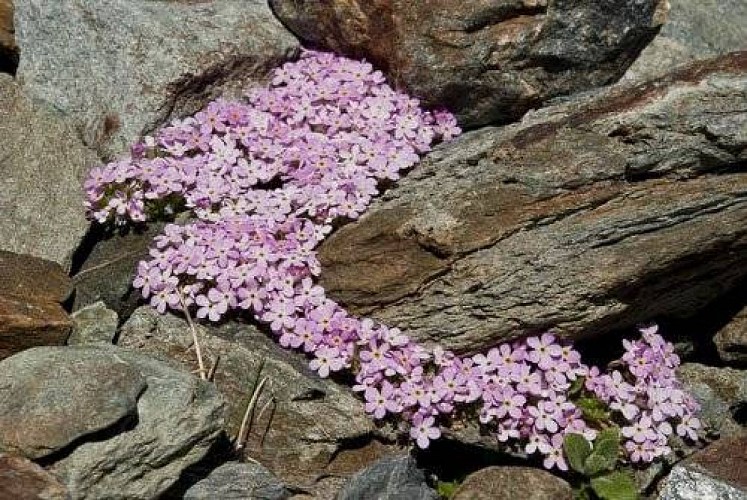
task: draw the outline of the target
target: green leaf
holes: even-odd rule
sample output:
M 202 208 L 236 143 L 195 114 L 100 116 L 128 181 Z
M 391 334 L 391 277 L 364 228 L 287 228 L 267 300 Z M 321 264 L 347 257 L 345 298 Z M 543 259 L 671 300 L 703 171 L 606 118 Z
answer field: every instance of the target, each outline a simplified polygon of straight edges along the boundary
M 589 476 L 593 476 L 605 471 L 613 470 L 617 462 L 620 451 L 620 433 L 618 428 L 613 426 L 600 431 L 594 443 L 594 448 L 592 452 L 586 460 L 584 466 Z
M 575 402 L 576 406 L 582 410 L 584 419 L 598 422 L 609 420 L 609 414 L 607 406 L 600 400 L 594 397 L 582 397 Z
M 569 464 L 573 469 L 580 473 L 586 474 L 584 464 L 592 450 L 590 443 L 581 434 L 570 433 L 565 436 L 563 444 L 563 449 Z
M 581 377 L 579 376 L 572 382 L 571 386 L 568 391 L 570 397 L 578 395 L 584 387 L 585 381 L 585 377 Z
M 616 471 L 605 475 L 594 478 L 591 481 L 592 490 L 603 500 L 639 500 L 639 495 L 634 481 L 629 475 Z

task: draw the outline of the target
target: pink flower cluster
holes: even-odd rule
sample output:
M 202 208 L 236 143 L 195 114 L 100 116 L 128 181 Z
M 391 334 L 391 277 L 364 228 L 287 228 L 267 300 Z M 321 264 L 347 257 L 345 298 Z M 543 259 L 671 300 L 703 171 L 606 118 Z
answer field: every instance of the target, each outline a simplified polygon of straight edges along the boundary
M 587 386 L 638 426 L 645 426 L 644 413 L 662 429 L 665 422 L 675 422 L 690 437 L 695 437 L 691 410 L 671 410 L 675 400 L 655 390 L 675 387 L 671 371 L 645 371 L 636 359 L 624 360 L 634 377 L 629 396 L 618 371 L 606 376 L 582 364 L 579 353 L 546 334 L 463 358 L 439 348 L 426 349 L 396 329 L 351 316 L 327 296 L 314 280 L 321 270 L 314 250 L 331 230 L 335 219 L 357 219 L 377 193 L 380 180 L 396 180 L 402 171 L 413 166 L 435 141 L 448 140 L 461 132 L 449 112 L 423 112 L 418 101 L 393 90 L 369 64 L 317 52 L 305 52 L 301 59 L 275 70 L 270 87 L 250 93 L 246 102 L 215 101 L 195 116 L 176 122 L 133 146 L 131 157 L 93 170 L 86 184 L 88 216 L 102 223 L 140 222 L 161 211 L 190 210 L 196 220 L 184 225 L 169 224 L 156 239 L 148 260 L 140 263 L 134 284 L 158 311 L 194 309 L 197 317 L 217 322 L 230 310 L 244 310 L 266 325 L 282 346 L 309 354 L 311 367 L 323 377 L 345 369 L 356 374 L 355 390 L 364 397 L 366 411 L 377 419 L 403 419 L 411 437 L 422 449 L 441 435 L 440 424 L 471 412 L 504 443 L 512 442 L 528 453 L 541 453 L 546 467 L 567 469 L 562 449 L 563 437 L 572 431 L 593 439 L 595 433 L 568 395 L 572 383 L 585 377 Z M 671 365 L 671 348 L 652 333 L 643 344 L 630 344 L 629 350 L 652 359 L 664 356 Z M 636 427 L 630 435 L 630 442 L 648 449 L 654 438 L 641 441 Z M 633 460 L 650 460 L 654 455 L 626 446 Z
M 397 180 L 401 171 L 413 166 L 435 141 L 448 140 L 461 132 L 453 116 L 445 111 L 431 113 L 422 110 L 417 100 L 395 91 L 384 83 L 384 77 L 369 64 L 324 53 L 306 52 L 299 61 L 288 63 L 274 72 L 271 87 L 248 93 L 248 102 L 215 101 L 194 116 L 176 122 L 134 146 L 132 158 L 93 169 L 85 185 L 89 216 L 98 222 L 147 221 L 148 202 L 159 200 L 173 210 L 175 200 L 183 200 L 199 219 L 217 222 L 223 219 L 252 214 L 279 221 L 292 217 L 307 217 L 319 224 L 327 224 L 338 217 L 356 219 L 378 193 L 377 182 L 384 179 Z
M 691 395 L 684 391 L 676 377 L 675 370 L 680 362 L 670 343 L 665 342 L 657 333 L 658 327 L 641 328 L 642 339 L 637 341 L 624 341 L 625 353 L 620 361 L 623 370 L 614 370 L 607 374 L 600 374 L 598 368 L 592 368 L 585 386 L 617 412 L 623 423 L 622 434 L 626 439 L 624 447 L 633 462 L 650 462 L 657 458 L 671 453 L 669 438 L 674 432 L 681 437 L 696 440 L 700 422 L 695 416 L 700 407 Z

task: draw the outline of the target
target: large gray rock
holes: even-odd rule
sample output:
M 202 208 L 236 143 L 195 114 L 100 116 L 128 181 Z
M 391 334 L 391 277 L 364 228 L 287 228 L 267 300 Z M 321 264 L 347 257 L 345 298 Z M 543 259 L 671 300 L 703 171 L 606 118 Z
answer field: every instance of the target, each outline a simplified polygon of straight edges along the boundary
M 44 457 L 64 448 L 87 436 L 110 428 L 137 414 L 136 402 L 146 385 L 145 379 L 136 370 L 113 353 L 58 347 L 40 347 L 27 350 L 0 362 L 0 449 L 20 454 L 33 459 Z
M 182 471 L 201 460 L 221 433 L 224 421 L 224 402 L 213 386 L 185 372 L 144 354 L 110 346 L 102 347 L 67 347 L 59 349 L 93 356 L 114 356 L 137 372 L 147 382 L 147 387 L 137 400 L 137 419 L 126 429 L 120 429 L 94 440 L 82 442 L 50 467 L 51 472 L 61 478 L 75 499 L 144 500 L 156 498 L 178 480 Z
M 720 440 L 675 466 L 664 482 L 659 496 L 659 500 L 742 500 L 747 499 L 747 437 Z
M 184 494 L 183 500 L 285 500 L 291 496 L 290 491 L 269 471 L 261 465 L 253 463 L 244 463 L 232 462 L 220 466 L 211 472 L 207 477 L 190 487 Z
M 743 435 L 747 431 L 743 425 L 736 416 L 747 407 L 747 371 L 728 368 L 711 367 L 696 363 L 686 363 L 679 367 L 677 373 L 684 386 L 695 398 L 701 406 L 701 410 L 698 416 L 707 428 L 723 436 Z
M 28 0 L 16 4 L 16 41 L 23 55 L 17 73 L 19 80 L 27 91 L 74 118 L 87 144 L 97 149 L 103 157 L 110 158 L 123 152 L 135 138 L 176 117 L 194 113 L 208 101 L 226 91 L 237 90 L 262 78 L 267 71 L 294 51 L 298 42 L 275 20 L 265 0 L 208 0 L 196 1 L 106 0 Z
M 296 35 L 314 45 L 357 57 L 364 56 L 384 70 L 394 82 L 430 105 L 443 105 L 456 112 L 462 124 L 470 126 L 511 122 L 549 98 L 608 84 L 617 80 L 656 33 L 665 16 L 667 2 L 663 0 L 433 0 L 426 2 L 390 0 L 330 0 L 322 2 L 307 0 L 269 0 L 276 14 Z
M 381 459 L 354 475 L 338 494 L 336 500 L 353 500 L 366 499 L 389 500 L 436 500 L 441 497 L 427 484 L 425 475 L 411 456 L 405 455 L 395 455 Z
M 742 0 L 669 0 L 670 7 L 666 21 L 659 34 L 645 49 L 625 74 L 624 79 L 645 79 L 660 75 L 678 65 L 690 62 L 695 59 L 703 59 L 738 50 L 747 49 L 747 3 Z
M 482 469 L 468 476 L 460 485 L 453 495 L 452 500 L 509 500 L 520 499 L 543 500 L 571 500 L 573 496 L 573 490 L 567 482 L 541 469 L 526 467 L 499 467 L 495 466 Z
M 649 83 L 617 86 L 540 110 L 514 126 L 477 130 L 437 149 L 371 207 L 361 219 L 338 230 L 320 246 L 321 281 L 328 293 L 355 313 L 368 314 L 417 338 L 463 351 L 478 351 L 506 339 L 551 328 L 566 336 L 576 338 L 623 328 L 664 315 L 688 316 L 747 276 L 747 173 L 742 169 L 747 156 L 747 51 L 698 64 Z
M 73 253 L 85 235 L 88 225 L 84 215 L 82 181 L 89 168 L 98 162 L 96 156 L 80 142 L 72 125 L 57 113 L 29 99 L 10 76 L 0 73 L 0 137 L 3 141 L 0 161 L 0 249 L 44 258 L 59 263 L 69 271 Z
M 370 461 L 383 451 L 374 444 L 364 445 L 374 434 L 375 428 L 371 419 L 365 414 L 362 403 L 346 388 L 326 379 L 321 379 L 309 370 L 303 357 L 286 352 L 253 326 L 234 322 L 228 322 L 221 327 L 197 325 L 201 347 L 209 367 L 219 357 L 215 377 L 215 385 L 223 393 L 228 404 L 227 428 L 232 437 L 237 435 L 259 368 L 263 365 L 261 376 L 269 379 L 260 397 L 245 451 L 247 456 L 260 462 L 287 484 L 306 490 L 314 490 L 318 478 L 331 475 L 348 476 L 360 467 L 362 452 Z M 140 350 L 180 361 L 191 370 L 197 369 L 194 352 L 188 349 L 192 342 L 189 327 L 184 320 L 171 314 L 161 315 L 148 306 L 137 309 L 120 330 L 118 345 Z M 271 399 L 275 400 L 259 415 L 260 411 Z M 363 450 L 348 450 L 352 446 Z

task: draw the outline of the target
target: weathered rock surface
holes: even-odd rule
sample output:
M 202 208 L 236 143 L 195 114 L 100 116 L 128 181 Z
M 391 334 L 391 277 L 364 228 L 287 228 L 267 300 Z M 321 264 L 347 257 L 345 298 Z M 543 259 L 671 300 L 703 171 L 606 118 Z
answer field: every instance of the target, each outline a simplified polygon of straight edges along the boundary
M 413 2 L 392 0 L 363 1 L 336 0 L 324 2 L 288 0 L 271 0 L 270 4 L 282 22 L 302 39 L 313 45 L 356 57 L 363 56 L 376 63 L 397 84 L 430 105 L 445 105 L 457 114 L 462 124 L 469 126 L 511 122 L 549 98 L 605 85 L 617 80 L 656 33 L 665 16 L 667 2 L 660 0 L 551 1 L 541 0 L 504 0 L 487 2 L 482 0 Z
M 15 41 L 13 17 L 13 4 L 12 0 L 0 0 L 0 72 L 12 73 L 15 71 L 18 61 L 18 51 Z
M 73 278 L 76 293 L 73 309 L 77 310 L 101 301 L 121 317 L 129 317 L 142 301 L 141 293 L 132 287 L 138 261 L 148 258 L 148 250 L 156 236 L 160 233 L 164 226 L 160 223 L 152 223 L 146 227 L 113 234 L 97 234 L 95 243 L 82 263 L 80 268 Z
M 371 207 L 359 221 L 342 228 L 321 245 L 322 283 L 331 296 L 355 312 L 369 314 L 423 341 L 433 341 L 461 351 L 474 351 L 522 334 L 552 328 L 565 336 L 578 337 L 626 327 L 664 315 L 688 315 L 747 275 L 747 176 L 743 168 L 747 153 L 747 51 L 704 62 L 652 82 L 631 86 L 619 86 L 545 109 L 512 126 L 471 132 L 435 151 Z
M 453 495 L 453 500 L 511 500 L 520 499 L 543 500 L 572 500 L 573 492 L 569 484 L 556 476 L 540 469 L 527 467 L 499 467 L 495 466 L 480 470 L 468 476 Z
M 741 435 L 745 434 L 744 417 L 736 418 L 747 409 L 747 371 L 725 368 L 711 367 L 695 363 L 686 363 L 679 367 L 677 373 L 679 378 L 687 389 L 696 399 L 701 406 L 701 410 L 698 416 L 706 427 L 717 432 L 723 436 Z
M 0 498 L 16 500 L 70 500 L 70 497 L 64 485 L 56 478 L 38 465 L 25 458 L 6 454 L 0 454 Z
M 9 75 L 0 74 L 0 135 L 3 141 L 3 150 L 0 159 L 0 225 L 0 249 L 44 258 L 56 262 L 69 269 L 73 253 L 89 227 L 84 215 L 82 180 L 89 168 L 97 163 L 95 155 L 81 144 L 72 126 L 57 113 L 29 99 Z
M 28 348 L 43 345 L 60 345 L 64 343 L 71 331 L 71 321 L 59 303 L 67 298 L 72 288 L 70 279 L 58 264 L 35 257 L 0 250 L 0 360 Z
M 103 302 L 98 302 L 75 312 L 72 316 L 73 324 L 73 328 L 67 343 L 70 345 L 81 345 L 100 344 L 111 345 L 116 337 L 119 318 L 116 312 L 108 309 Z
M 135 369 L 123 361 L 114 353 L 58 347 L 41 347 L 27 350 L 0 362 L 0 449 L 35 459 L 45 457 L 74 443 L 85 436 L 107 429 L 136 415 L 136 400 L 145 388 L 146 382 Z
M 0 250 L 0 295 L 12 295 L 19 298 L 35 300 L 44 300 L 57 303 L 65 301 L 69 296 L 72 290 L 72 281 L 59 264 L 28 255 L 24 255 Z
M 245 463 L 231 462 L 218 467 L 205 478 L 194 485 L 186 491 L 183 497 L 184 500 L 210 500 L 214 499 L 227 500 L 285 500 L 291 496 L 290 491 L 269 471 L 261 465 L 252 463 Z
M 319 477 L 327 475 L 349 476 L 361 467 L 361 462 L 375 459 L 380 452 L 376 445 L 349 445 L 358 442 L 365 442 L 371 438 L 375 429 L 371 419 L 366 416 L 362 405 L 348 389 L 318 376 L 309 370 L 303 358 L 284 351 L 265 335 L 249 325 L 229 322 L 219 327 L 197 326 L 202 350 L 209 366 L 219 357 L 215 378 L 216 387 L 223 393 L 228 404 L 228 428 L 230 436 L 236 436 L 259 369 L 262 377 L 268 377 L 268 382 L 259 399 L 254 421 L 248 439 L 246 454 L 261 463 L 289 485 L 304 489 L 312 488 Z M 179 360 L 190 369 L 197 369 L 194 352 L 187 350 L 192 343 L 190 331 L 185 321 L 173 315 L 160 315 L 147 305 L 137 309 L 120 330 L 118 345 Z M 275 400 L 259 415 L 260 411 L 271 399 Z
M 353 476 L 338 494 L 337 500 L 377 499 L 382 500 L 437 500 L 440 496 L 427 484 L 424 472 L 418 468 L 414 459 L 406 455 L 395 455 L 379 460 Z
M 661 492 L 659 496 L 660 500 L 699 500 L 708 499 L 731 500 L 742 500 L 747 498 L 747 437 L 720 440 L 675 466 L 665 481 Z
M 75 0 L 28 0 L 16 5 L 16 40 L 23 54 L 17 75 L 27 91 L 73 117 L 82 133 L 85 143 L 96 149 L 102 157 L 110 158 L 124 152 L 135 138 L 174 118 L 194 113 L 224 91 L 241 88 L 262 78 L 267 71 L 295 50 L 297 42 L 273 16 L 265 1 L 206 0 L 195 2 L 156 2 L 148 0 L 106 0 L 82 3 Z
M 63 480 L 74 498 L 123 500 L 156 498 L 178 480 L 182 471 L 202 459 L 222 431 L 224 408 L 223 400 L 213 386 L 185 372 L 144 354 L 110 346 L 64 347 L 57 350 L 93 357 L 113 356 L 137 372 L 145 381 L 147 386 L 138 399 L 136 417 L 125 429 L 115 429 L 96 440 L 82 442 L 49 467 L 51 471 Z
M 59 304 L 44 300 L 23 299 L 10 295 L 0 295 L 0 360 L 29 348 L 46 345 L 64 345 L 72 329 L 72 322 L 66 313 Z
M 684 64 L 696 59 L 703 59 L 716 56 L 737 50 L 747 49 L 747 4 L 742 0 L 669 0 L 670 7 L 666 21 L 657 37 L 646 47 L 624 76 L 625 79 L 646 79 L 661 75 L 677 65 Z
M 747 365 L 747 307 L 745 307 L 723 328 L 714 336 L 714 341 L 720 357 L 724 362 L 742 365 Z

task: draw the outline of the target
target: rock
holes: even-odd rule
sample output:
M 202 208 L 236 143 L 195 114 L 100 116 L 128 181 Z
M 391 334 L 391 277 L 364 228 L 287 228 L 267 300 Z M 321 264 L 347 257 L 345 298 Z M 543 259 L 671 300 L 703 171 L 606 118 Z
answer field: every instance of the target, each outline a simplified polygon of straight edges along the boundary
M 205 0 L 197 2 L 155 2 L 148 0 L 106 0 L 84 3 L 73 0 L 28 0 L 16 5 L 16 39 L 23 56 L 17 72 L 18 79 L 30 94 L 49 103 L 74 118 L 87 144 L 96 149 L 102 157 L 110 159 L 124 152 L 139 135 L 150 132 L 174 118 L 193 114 L 209 101 L 225 92 L 232 93 L 263 78 L 266 72 L 295 51 L 298 43 L 273 16 L 264 0 L 233 1 Z
M 308 369 L 306 361 L 299 356 L 286 352 L 253 326 L 236 322 L 228 322 L 219 327 L 197 325 L 200 344 L 209 366 L 219 357 L 214 383 L 225 397 L 228 405 L 228 429 L 231 436 L 237 435 L 259 368 L 263 366 L 261 376 L 269 379 L 261 395 L 245 452 L 247 456 L 260 462 L 287 484 L 299 489 L 313 489 L 318 478 L 327 475 L 348 476 L 360 468 L 361 457 L 372 461 L 384 452 L 374 444 L 364 445 L 371 439 L 375 429 L 372 420 L 366 416 L 362 403 L 347 389 L 327 379 L 321 379 Z M 160 315 L 147 305 L 137 309 L 120 330 L 118 345 L 181 361 L 190 370 L 197 369 L 194 353 L 186 350 L 192 343 L 190 331 L 185 321 L 173 315 Z M 274 399 L 260 416 L 259 410 Z
M 747 437 L 720 440 L 675 466 L 665 481 L 659 497 L 660 500 L 698 500 L 705 499 L 742 500 L 747 498 Z
M 567 482 L 541 469 L 526 467 L 505 467 L 493 466 L 478 471 L 469 475 L 454 493 L 453 500 L 508 500 L 521 499 L 544 500 L 571 500 L 573 496 L 573 490 Z
M 0 362 L 0 449 L 20 454 L 33 459 L 42 458 L 62 449 L 89 435 L 108 429 L 136 415 L 136 400 L 147 384 L 137 370 L 118 358 L 115 353 L 59 347 L 40 347 L 27 350 Z
M 747 408 L 747 372 L 728 368 L 717 368 L 695 363 L 686 363 L 679 367 L 677 373 L 679 378 L 690 393 L 694 396 L 701 406 L 699 417 L 706 427 L 717 432 L 723 436 L 740 435 L 745 433 L 744 421 L 737 416 Z
M 130 229 L 124 233 L 102 234 L 101 228 L 97 228 L 93 238 L 94 244 L 83 260 L 80 268 L 73 278 L 76 293 L 73 309 L 77 310 L 100 301 L 123 318 L 129 317 L 142 301 L 141 294 L 133 288 L 132 283 L 135 275 L 138 261 L 148 259 L 148 249 L 152 244 L 154 237 L 161 233 L 164 223 L 153 223 L 143 228 Z
M 0 295 L 11 295 L 21 298 L 35 300 L 42 300 L 59 303 L 65 301 L 69 296 L 72 290 L 72 281 L 59 264 L 28 255 L 24 255 L 0 250 Z
M 103 302 L 97 302 L 97 303 L 77 311 L 72 315 L 73 325 L 73 329 L 68 341 L 68 345 L 104 344 L 112 344 L 115 338 L 119 320 L 117 313 L 107 308 Z
M 59 304 L 44 300 L 22 299 L 9 295 L 0 295 L 0 360 L 33 347 L 47 345 L 64 345 L 72 329 L 72 323 L 67 314 Z
M 0 72 L 10 73 L 14 73 L 18 62 L 18 50 L 15 42 L 13 16 L 13 4 L 12 0 L 0 0 Z
M 539 0 L 508 0 L 489 2 L 475 0 L 415 2 L 344 0 L 321 2 L 290 0 L 269 0 L 277 16 L 298 36 L 312 45 L 355 57 L 363 56 L 385 70 L 391 80 L 431 106 L 444 105 L 457 114 L 461 124 L 470 127 L 492 123 L 511 122 L 548 99 L 608 84 L 616 81 L 655 35 L 665 16 L 667 3 L 662 0 L 553 1 Z
M 747 307 L 745 307 L 725 326 L 715 335 L 714 341 L 720 357 L 724 362 L 738 364 L 747 364 Z
M 436 500 L 440 497 L 433 489 L 428 486 L 424 472 L 418 468 L 414 459 L 406 455 L 395 455 L 381 459 L 353 476 L 340 492 L 336 498 L 340 500 L 376 499 L 381 500 Z
M 59 350 L 84 353 L 92 357 L 114 356 L 137 372 L 146 381 L 147 387 L 137 400 L 137 419 L 126 429 L 110 433 L 96 440 L 82 442 L 50 466 L 50 471 L 59 476 L 68 487 L 73 498 L 119 500 L 156 498 L 178 480 L 182 471 L 201 460 L 222 432 L 224 408 L 223 400 L 212 385 L 161 361 L 140 353 L 110 346 L 88 346 L 84 347 L 66 347 Z
M 73 253 L 89 227 L 84 215 L 82 181 L 89 168 L 97 163 L 95 155 L 81 144 L 72 126 L 56 113 L 27 98 L 9 75 L 0 74 L 0 135 L 3 139 L 3 152 L 0 158 L 0 211 L 4 215 L 0 219 L 0 249 L 44 258 L 60 264 L 69 271 Z
M 736 50 L 747 49 L 747 4 L 741 0 L 669 0 L 670 7 L 667 19 L 659 34 L 645 49 L 625 74 L 624 79 L 634 79 L 641 80 L 658 76 L 678 65 L 727 53 Z
M 38 465 L 23 457 L 4 454 L 0 454 L 0 498 L 19 500 L 70 500 L 70 497 L 64 485 L 60 483 L 58 479 Z
M 59 303 L 65 300 L 71 292 L 71 280 L 58 264 L 35 257 L 0 250 L 0 360 L 28 348 L 43 345 L 63 345 L 71 331 L 71 321 Z
M 447 348 L 475 352 L 504 340 L 552 328 L 565 337 L 578 338 L 624 328 L 662 316 L 688 316 L 747 276 L 747 175 L 741 167 L 747 157 L 747 51 L 694 65 L 650 83 L 617 86 L 546 108 L 509 127 L 480 129 L 438 148 L 372 206 L 361 219 L 338 230 L 320 246 L 321 282 L 330 295 L 355 313 L 370 315 L 424 342 L 437 342 Z
M 184 500 L 209 500 L 213 499 L 230 500 L 283 500 L 288 498 L 292 495 L 279 480 L 264 467 L 258 464 L 230 462 L 215 469 L 204 479 L 189 488 L 183 496 Z

